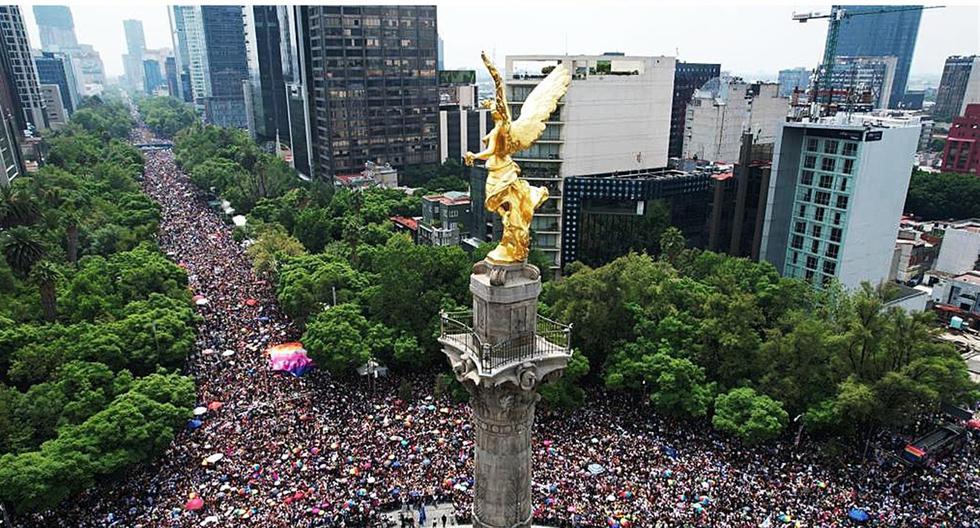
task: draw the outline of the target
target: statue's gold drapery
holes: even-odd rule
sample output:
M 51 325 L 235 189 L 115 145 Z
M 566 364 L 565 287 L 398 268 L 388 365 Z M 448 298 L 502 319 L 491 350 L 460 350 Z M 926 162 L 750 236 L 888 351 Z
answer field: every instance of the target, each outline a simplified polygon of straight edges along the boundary
M 486 256 L 491 263 L 506 264 L 526 261 L 529 251 L 531 221 L 535 210 L 547 200 L 549 195 L 546 188 L 532 186 L 520 178 L 520 166 L 510 158 L 513 153 L 529 148 L 544 133 L 546 120 L 556 109 L 559 99 L 565 94 L 571 79 L 568 69 L 562 64 L 557 65 L 534 89 L 522 104 L 519 119 L 512 121 L 509 106 L 506 99 L 504 82 L 499 72 L 484 52 L 482 58 L 495 84 L 495 100 L 483 102 L 485 107 L 490 108 L 496 126 L 483 138 L 485 149 L 478 153 L 467 152 L 464 159 L 466 165 L 472 165 L 475 159 L 486 160 L 487 177 L 485 208 L 501 216 L 504 229 L 500 244 Z

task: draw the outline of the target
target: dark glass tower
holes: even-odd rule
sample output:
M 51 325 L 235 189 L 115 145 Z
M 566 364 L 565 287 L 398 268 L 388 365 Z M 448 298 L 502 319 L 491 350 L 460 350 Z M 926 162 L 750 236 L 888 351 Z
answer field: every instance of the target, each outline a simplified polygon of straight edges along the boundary
M 71 96 L 73 89 L 69 83 L 67 70 L 70 66 L 65 61 L 62 57 L 57 56 L 51 52 L 42 52 L 41 56 L 35 57 L 35 64 L 37 69 L 38 79 L 40 84 L 54 84 L 59 86 L 62 102 L 66 111 L 70 114 L 74 112 L 74 107 Z
M 286 97 L 286 80 L 283 75 L 289 71 L 288 55 L 289 37 L 287 6 L 261 6 L 247 6 L 246 33 L 252 100 L 250 102 L 253 114 L 253 132 L 258 139 L 266 141 L 275 139 L 278 133 L 280 141 L 288 144 L 290 137 L 289 120 Z
M 709 80 L 720 76 L 720 64 L 693 63 L 677 62 L 675 66 L 674 87 L 672 105 L 668 157 L 680 157 L 682 153 L 687 105 L 691 98 L 695 89 L 699 88 Z
M 201 14 L 207 58 L 208 69 L 207 74 L 210 79 L 210 93 L 205 102 L 205 113 L 209 122 L 219 126 L 242 128 L 246 128 L 247 122 L 243 82 L 248 79 L 248 72 L 241 6 L 201 6 Z
M 898 59 L 889 103 L 889 107 L 896 107 L 904 98 L 911 63 L 915 46 L 922 11 L 917 9 L 898 11 L 898 12 L 850 16 L 841 20 L 836 52 L 835 56 L 893 56 Z M 911 6 L 866 6 L 848 5 L 832 7 L 835 11 L 844 8 L 846 13 L 852 14 L 891 8 L 913 7 Z
M 337 173 L 360 172 L 365 161 L 386 162 L 396 167 L 439 161 L 437 50 L 436 6 L 311 6 L 302 8 L 307 35 L 303 42 L 311 112 L 312 152 L 319 176 L 328 178 Z

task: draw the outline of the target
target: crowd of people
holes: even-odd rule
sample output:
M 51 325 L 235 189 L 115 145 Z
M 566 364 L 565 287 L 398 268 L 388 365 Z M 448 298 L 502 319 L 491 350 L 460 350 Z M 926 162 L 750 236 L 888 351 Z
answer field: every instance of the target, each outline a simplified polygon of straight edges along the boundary
M 397 526 L 398 509 L 449 502 L 456 507 L 450 525 L 468 522 L 473 494 L 473 436 L 468 406 L 435 394 L 432 379 L 412 377 L 412 398 L 405 398 L 395 377 L 372 383 L 334 379 L 316 370 L 300 378 L 270 371 L 263 353 L 268 346 L 297 339 L 299 332 L 277 307 L 272 286 L 256 277 L 241 245 L 233 240 L 230 227 L 209 209 L 206 196 L 176 167 L 171 150 L 147 150 L 143 189 L 161 204 L 163 217 L 159 235 L 160 247 L 188 272 L 190 288 L 203 299 L 197 344 L 185 370 L 197 381 L 199 405 L 207 409 L 196 428 L 184 429 L 159 461 L 96 487 L 58 510 L 23 520 L 28 526 L 124 527 L 252 526 L 262 528 L 333 526 Z M 751 449 L 713 432 L 706 424 L 672 421 L 625 397 L 595 391 L 586 406 L 572 413 L 539 413 L 533 439 L 533 497 L 535 522 L 553 526 L 699 526 L 748 527 L 790 525 L 827 527 L 849 525 L 848 509 L 861 506 L 881 526 L 979 526 L 980 520 L 980 451 L 975 443 L 928 470 L 909 472 L 892 461 L 886 444 L 864 464 L 833 463 L 812 444 L 778 443 Z M 433 516 L 425 526 L 446 522 Z M 144 128 L 139 143 L 151 141 Z

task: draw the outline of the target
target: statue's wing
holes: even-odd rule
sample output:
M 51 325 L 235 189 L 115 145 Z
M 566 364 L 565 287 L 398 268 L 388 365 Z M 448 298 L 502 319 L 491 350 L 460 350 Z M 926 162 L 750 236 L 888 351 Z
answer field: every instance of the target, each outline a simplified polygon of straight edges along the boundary
M 571 78 L 568 68 L 563 64 L 558 64 L 548 76 L 535 87 L 521 106 L 519 118 L 511 123 L 509 134 L 511 151 L 515 152 L 528 148 L 538 139 L 545 129 L 545 122 L 551 113 L 556 109 L 558 101 L 567 91 Z

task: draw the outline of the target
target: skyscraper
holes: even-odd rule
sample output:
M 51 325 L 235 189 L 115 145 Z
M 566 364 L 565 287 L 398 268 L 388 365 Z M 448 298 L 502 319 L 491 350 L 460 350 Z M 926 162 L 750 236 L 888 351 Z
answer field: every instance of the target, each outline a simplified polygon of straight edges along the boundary
M 181 98 L 180 81 L 176 64 L 176 60 L 174 56 L 168 56 L 165 61 L 164 72 L 168 94 L 172 97 Z
M 891 107 L 895 106 L 903 101 L 922 12 L 916 9 L 885 13 L 878 13 L 847 17 L 840 21 L 840 25 L 835 56 L 893 56 L 897 58 L 896 70 L 889 100 Z M 868 6 L 849 5 L 832 7 L 834 11 L 844 9 L 846 13 L 872 12 L 886 8 L 910 6 L 884 6 L 878 5 Z M 828 31 L 828 45 L 830 35 Z
M 784 276 L 800 278 L 820 287 L 835 279 L 848 288 L 856 288 L 866 281 L 874 285 L 887 280 L 921 127 L 918 117 L 891 118 L 884 115 L 840 113 L 816 122 L 788 122 L 781 126 L 775 149 L 769 187 L 762 242 L 762 258 L 772 263 Z
M 2 72 L 12 89 L 16 92 L 20 107 L 21 114 L 18 118 L 18 127 L 22 130 L 29 128 L 37 130 L 48 128 L 44 102 L 40 89 L 28 39 L 21 12 L 17 5 L 0 6 L 0 50 L 2 50 Z
M 197 109 L 203 112 L 207 121 L 218 126 L 247 128 L 247 118 L 243 82 L 249 78 L 241 6 L 172 6 L 170 19 L 178 71 L 189 78 L 193 101 Z
M 286 94 L 285 75 L 290 70 L 289 33 L 287 6 L 262 6 L 257 5 L 244 7 L 246 48 L 248 53 L 250 100 L 246 102 L 250 117 L 249 129 L 253 136 L 262 141 L 274 140 L 278 135 L 280 141 L 288 144 L 290 133 Z
M 243 81 L 248 80 L 248 72 L 242 16 L 242 6 L 201 6 L 201 20 L 203 28 L 208 67 L 209 91 L 205 106 L 205 115 L 208 121 L 218 126 L 246 128 L 247 122 L 243 85 Z
M 144 82 L 144 53 L 146 46 L 142 22 L 140 20 L 128 19 L 123 21 L 124 30 L 127 48 L 127 53 L 123 55 L 124 69 L 128 84 L 131 88 L 139 90 L 143 88 Z
M 686 110 L 694 91 L 704 85 L 708 80 L 720 76 L 720 64 L 712 64 L 677 62 L 675 68 L 670 131 L 670 140 L 668 150 L 668 157 L 680 157 L 682 152 L 685 126 Z
M 308 6 L 302 8 L 305 37 L 302 41 L 307 69 L 306 87 L 309 92 L 314 157 L 318 176 L 328 179 L 335 174 L 361 171 L 366 161 L 389 163 L 397 167 L 422 163 L 437 163 L 439 158 L 438 144 L 437 27 L 435 6 L 398 5 L 394 6 Z
M 968 88 L 971 84 L 980 87 L 980 54 L 971 56 L 951 56 L 947 58 L 938 90 L 932 114 L 936 119 L 949 122 L 954 118 L 964 114 L 967 104 L 971 102 L 980 102 L 980 98 L 974 101 L 970 101 L 966 99 Z M 980 97 L 980 92 L 973 96 Z
M 35 63 L 37 70 L 38 80 L 41 85 L 58 85 L 63 107 L 68 114 L 73 113 L 77 99 L 76 87 L 70 59 L 66 56 L 49 52 L 44 52 L 39 56 L 35 57 Z
M 44 51 L 61 51 L 74 49 L 78 47 L 77 39 L 75 34 L 72 14 L 69 7 L 56 5 L 34 5 L 33 10 L 40 34 L 41 46 Z

